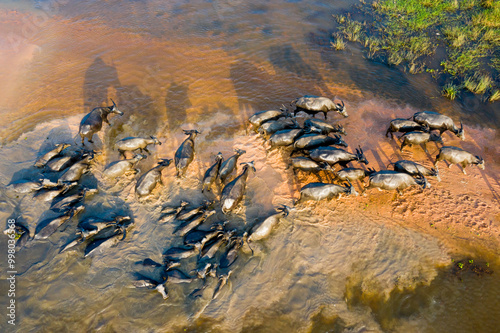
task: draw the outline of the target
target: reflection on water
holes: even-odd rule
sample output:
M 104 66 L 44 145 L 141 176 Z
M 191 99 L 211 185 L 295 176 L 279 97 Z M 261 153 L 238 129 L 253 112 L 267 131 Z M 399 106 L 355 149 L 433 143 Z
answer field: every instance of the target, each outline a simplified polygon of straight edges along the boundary
M 3 186 L 15 180 L 40 177 L 42 172 L 32 166 L 35 159 L 58 142 L 75 142 L 81 117 L 93 108 L 115 101 L 125 115 L 110 117 L 111 126 L 105 124 L 91 148 L 101 150 L 92 173 L 83 177 L 83 185 L 100 188 L 100 193 L 88 199 L 80 219 L 97 215 L 109 220 L 118 215 L 132 215 L 135 224 L 123 242 L 96 256 L 84 259 L 82 249 L 59 254 L 59 249 L 75 237 L 76 219 L 44 241 L 31 241 L 17 254 L 19 331 L 67 331 L 266 332 L 369 332 L 494 331 L 498 325 L 500 282 L 498 278 L 498 202 L 500 187 L 498 179 L 498 136 L 495 130 L 478 126 L 498 127 L 498 107 L 466 96 L 462 102 L 450 102 L 439 97 L 438 86 L 428 76 L 414 76 L 365 59 L 355 44 L 343 52 L 333 52 L 329 47 L 332 13 L 348 9 L 355 1 L 320 2 L 152 1 L 69 2 L 48 8 L 42 1 L 35 10 L 29 2 L 16 12 L 0 10 L 5 33 L 0 33 L 1 61 L 7 65 L 0 72 L 1 113 L 3 117 L 0 157 L 0 214 L 3 220 L 14 217 L 34 231 L 37 223 L 48 216 L 49 203 L 8 191 Z M 301 185 L 316 178 L 304 176 L 296 180 L 287 166 L 288 153 L 276 151 L 267 154 L 264 141 L 246 130 L 246 118 L 256 111 L 278 107 L 305 93 L 341 97 L 348 105 L 350 117 L 339 121 L 347 129 L 349 147 L 362 146 L 372 167 L 382 169 L 398 158 L 413 158 L 430 165 L 434 156 L 416 150 L 400 153 L 398 144 L 383 137 L 389 119 L 397 116 L 408 117 L 418 109 L 434 109 L 464 120 L 468 137 L 466 143 L 446 134 L 445 142 L 475 151 L 486 158 L 488 169 L 458 178 L 457 169 L 443 170 L 442 181 L 425 192 L 410 189 L 404 198 L 394 198 L 393 193 L 370 192 L 368 196 L 301 207 L 286 217 L 267 240 L 254 244 L 254 257 L 246 247 L 236 262 L 228 287 L 211 303 L 210 299 L 217 281 L 211 280 L 201 299 L 191 300 L 186 296 L 202 282 L 169 286 L 170 298 L 166 301 L 155 291 L 129 288 L 137 273 L 155 273 L 135 263 L 149 257 L 158 262 L 166 248 L 179 245 L 179 239 L 171 234 L 177 224 L 157 225 L 161 207 L 187 200 L 197 205 L 207 198 L 200 192 L 202 176 L 220 150 L 226 158 L 237 148 L 247 150 L 239 162 L 254 161 L 258 172 L 250 177 L 243 207 L 231 219 L 231 226 L 241 230 L 272 213 L 279 204 L 291 205 Z M 111 182 L 101 177 L 104 166 L 119 158 L 112 143 L 127 136 L 157 136 L 163 144 L 152 149 L 153 154 L 137 166 L 143 171 L 150 169 L 158 158 L 169 158 L 185 137 L 180 129 L 202 130 L 196 141 L 196 156 L 185 180 L 175 180 L 172 166 L 162 173 L 165 185 L 140 202 L 133 194 L 137 175 Z M 462 283 L 449 273 L 452 255 L 481 256 L 490 261 L 493 276 L 465 275 Z M 25 35 L 18 27 L 44 10 L 48 19 L 34 26 L 36 34 Z M 24 39 L 15 52 L 4 35 L 13 30 Z M 195 258 L 186 261 L 186 272 L 195 268 Z M 219 211 L 213 220 L 225 219 Z M 0 248 L 5 248 L 6 239 L 2 236 Z M 5 294 L 5 284 L 0 284 L 0 293 Z M 0 8 L 12 6 L 1 1 Z M 56 181 L 59 174 L 49 174 Z

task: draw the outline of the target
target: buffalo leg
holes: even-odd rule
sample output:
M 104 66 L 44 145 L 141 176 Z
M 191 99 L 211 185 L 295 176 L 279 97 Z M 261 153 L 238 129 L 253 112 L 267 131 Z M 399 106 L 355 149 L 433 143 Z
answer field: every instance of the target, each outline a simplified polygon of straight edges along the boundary
M 436 157 L 436 159 L 434 163 L 434 167 L 438 168 L 437 167 L 437 163 L 443 159 L 441 155 L 441 153 L 439 153 Z
M 322 182 L 322 179 L 319 173 L 319 171 L 315 171 L 317 172 L 313 172 L 316 176 L 318 178 L 319 182 Z
M 465 169 L 467 165 L 468 164 L 462 163 L 462 170 L 463 174 L 467 175 L 466 174 L 466 173 Z

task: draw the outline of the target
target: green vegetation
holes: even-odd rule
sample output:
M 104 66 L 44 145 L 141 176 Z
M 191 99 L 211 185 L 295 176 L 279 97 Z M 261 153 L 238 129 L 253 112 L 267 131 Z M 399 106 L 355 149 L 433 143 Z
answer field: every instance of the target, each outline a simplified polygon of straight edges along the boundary
M 473 259 L 469 259 L 467 260 L 461 260 L 455 263 L 451 268 L 451 272 L 455 275 L 461 280 L 463 275 L 469 272 L 473 273 L 477 276 L 482 276 L 489 275 L 493 274 L 493 271 L 489 269 L 489 262 L 484 263 L 483 261 L 479 260 L 479 262 Z M 451 261 L 454 262 L 454 260 Z
M 500 90 L 496 89 L 498 90 L 493 91 L 490 97 L 489 96 L 489 101 L 492 102 L 499 100 L 500 100 Z
M 352 42 L 360 42 L 365 46 L 368 58 L 380 60 L 391 66 L 402 66 L 411 73 L 415 74 L 425 71 L 433 74 L 436 78 L 440 76 L 444 77 L 443 95 L 451 99 L 455 99 L 461 89 L 466 89 L 476 94 L 484 94 L 491 103 L 500 99 L 500 0 L 376 0 L 370 4 L 361 0 L 361 5 L 356 8 L 360 10 L 352 15 L 363 16 L 366 21 L 361 22 L 351 18 L 351 14 L 344 16 L 335 16 L 338 30 L 335 41 L 332 45 L 336 50 L 345 48 L 343 37 Z M 445 51 L 437 69 L 430 64 L 431 57 L 435 55 L 437 47 L 442 47 Z
M 339 32 L 349 40 L 354 42 L 356 41 L 360 41 L 361 37 L 361 32 L 363 28 L 363 27 L 362 23 L 355 21 L 351 20 L 350 17 L 338 16 L 337 21 L 341 24 L 339 27 Z
M 466 77 L 464 83 L 464 88 L 476 94 L 483 94 L 491 84 L 492 80 L 491 79 L 488 75 L 481 75 L 476 73 L 474 76 L 470 77 Z
M 450 100 L 454 100 L 458 94 L 460 89 L 460 87 L 455 85 L 452 83 L 447 83 L 444 87 L 442 92 L 443 96 L 444 96 L 450 99 Z
M 333 42 L 331 42 L 331 46 L 336 50 L 344 50 L 346 45 L 342 37 L 338 36 L 337 35 Z

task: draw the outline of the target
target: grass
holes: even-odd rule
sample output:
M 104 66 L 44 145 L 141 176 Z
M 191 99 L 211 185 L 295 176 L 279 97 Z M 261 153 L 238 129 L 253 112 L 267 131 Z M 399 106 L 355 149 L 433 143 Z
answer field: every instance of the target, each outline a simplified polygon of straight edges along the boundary
M 452 83 L 447 83 L 443 88 L 442 94 L 446 97 L 450 99 L 450 100 L 454 100 L 458 94 L 460 90 L 460 87 Z
M 464 74 L 477 70 L 480 66 L 480 59 L 484 57 L 480 49 L 472 49 L 465 52 L 461 50 L 451 50 L 448 54 L 448 59 L 440 63 L 444 72 L 453 76 Z
M 368 48 L 369 49 L 368 56 L 369 58 L 373 58 L 377 52 L 378 53 L 381 50 L 383 42 L 383 41 L 380 40 L 373 36 L 370 36 L 364 39 L 364 46 Z
M 465 27 L 457 26 L 449 26 L 451 27 L 446 27 L 442 30 L 450 45 L 455 48 L 458 48 L 464 45 L 468 40 L 468 36 L 464 28 Z
M 331 41 L 331 46 L 336 50 L 344 50 L 346 45 L 342 37 L 341 37 L 334 35 L 335 37 L 335 39 L 332 43 Z
M 491 61 L 491 67 L 493 67 L 495 69 L 499 72 L 500 72 L 500 57 L 495 57 L 497 58 L 492 58 Z
M 360 40 L 361 36 L 361 32 L 363 28 L 363 24 L 359 22 L 350 19 L 350 17 L 339 19 L 343 21 L 343 22 L 340 29 L 339 28 L 340 33 L 344 35 L 349 41 L 355 42 Z
M 485 75 L 477 74 L 477 72 L 474 76 L 470 77 L 466 77 L 464 83 L 464 88 L 474 93 L 475 94 L 482 94 L 486 92 L 486 91 L 490 86 L 492 82 L 492 80 L 489 75 Z
M 496 89 L 498 90 L 493 91 L 488 100 L 491 102 L 496 102 L 494 101 L 500 100 L 500 90 Z
M 432 73 L 434 77 L 444 76 L 444 82 L 455 82 L 456 84 L 447 83 L 443 88 L 443 95 L 451 99 L 457 98 L 460 89 L 466 89 L 476 94 L 488 94 L 491 102 L 499 100 L 498 93 L 500 86 L 500 0 L 376 0 L 370 4 L 363 1 L 358 8 L 368 21 L 362 23 L 352 19 L 350 14 L 336 17 L 339 35 L 352 42 L 361 42 L 367 50 L 367 58 L 380 60 L 391 66 L 402 66 L 411 73 L 415 74 L 424 71 Z M 431 65 L 431 57 L 435 56 L 437 45 L 445 46 L 445 54 L 438 62 L 440 66 Z M 337 50 L 336 43 L 340 43 L 338 49 L 346 48 L 344 42 L 337 37 L 331 45 Z M 478 74 L 480 73 L 489 73 L 492 75 Z

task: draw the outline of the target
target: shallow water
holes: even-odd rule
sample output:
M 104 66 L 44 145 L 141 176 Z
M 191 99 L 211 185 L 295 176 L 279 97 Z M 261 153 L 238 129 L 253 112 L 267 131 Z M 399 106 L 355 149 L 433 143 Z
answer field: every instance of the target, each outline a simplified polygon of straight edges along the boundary
M 0 62 L 0 112 L 2 116 L 0 162 L 1 219 L 14 218 L 29 226 L 32 234 L 38 222 L 50 216 L 49 205 L 27 195 L 17 196 L 3 187 L 10 182 L 40 175 L 32 166 L 37 157 L 59 142 L 77 142 L 79 120 L 91 109 L 114 100 L 125 116 L 112 118 L 95 139 L 95 148 L 102 151 L 92 172 L 81 181 L 86 185 L 97 186 L 101 192 L 85 202 L 87 208 L 79 218 L 131 214 L 135 223 L 123 242 L 91 258 L 84 258 L 81 249 L 60 254 L 58 250 L 74 236 L 76 219 L 44 241 L 32 241 L 17 253 L 17 331 L 228 332 L 382 332 L 494 332 L 500 323 L 496 315 L 500 309 L 499 248 L 500 231 L 499 108 L 468 95 L 454 103 L 440 97 L 438 85 L 428 75 L 414 76 L 364 59 L 357 44 L 342 52 L 333 52 L 328 44 L 333 25 L 331 14 L 346 11 L 355 1 L 337 1 L 333 4 L 297 1 L 263 1 L 248 3 L 241 1 L 98 1 L 82 2 L 62 1 L 0 2 Z M 411 158 L 430 166 L 437 147 L 429 144 L 429 155 L 416 147 L 400 153 L 397 144 L 383 137 L 390 118 L 409 117 L 416 111 L 432 109 L 463 120 L 468 140 L 464 141 L 445 133 L 445 144 L 460 146 L 486 158 L 486 171 L 470 168 L 466 177 L 455 167 L 441 170 L 442 182 L 431 181 L 431 190 L 408 189 L 403 197 L 371 190 L 367 195 L 319 204 L 305 203 L 283 220 L 269 238 L 254 245 L 254 257 L 247 247 L 234 266 L 228 287 L 214 301 L 210 301 L 216 281 L 211 280 L 202 298 L 194 301 L 186 296 L 201 283 L 169 286 L 170 298 L 165 302 L 157 292 L 129 287 L 136 273 L 156 273 L 135 263 L 148 257 L 160 262 L 164 250 L 180 243 L 172 234 L 175 224 L 157 225 L 161 207 L 184 200 L 199 204 L 206 197 L 200 193 L 202 176 L 220 150 L 228 158 L 235 147 L 248 151 L 239 161 L 254 161 L 257 173 L 250 175 L 244 204 L 230 219 L 230 225 L 241 230 L 272 213 L 279 204 L 292 205 L 301 186 L 317 178 L 300 175 L 297 180 L 287 168 L 287 154 L 274 151 L 266 155 L 265 142 L 246 128 L 247 117 L 257 111 L 278 107 L 305 93 L 342 97 L 351 117 L 329 116 L 345 126 L 350 150 L 361 144 L 372 168 L 383 169 L 398 158 Z M 196 157 L 185 179 L 177 180 L 172 166 L 163 172 L 164 185 L 146 199 L 137 200 L 134 193 L 135 177 L 124 177 L 116 183 L 102 179 L 103 167 L 118 158 L 112 142 L 123 137 L 156 135 L 164 144 L 151 149 L 154 154 L 138 164 L 142 171 L 150 169 L 158 158 L 170 158 L 184 138 L 181 129 L 202 129 L 196 140 Z M 451 273 L 452 261 L 467 258 L 489 263 L 492 275 L 463 274 L 461 281 Z M 1 283 L 0 296 L 6 300 L 7 284 Z M 186 261 L 185 272 L 194 269 L 194 259 Z M 0 248 L 6 249 L 6 237 L 0 237 Z M 5 260 L 1 260 L 2 276 L 7 273 Z M 210 221 L 225 219 L 219 211 Z M 1 330 L 13 328 L 1 321 Z

